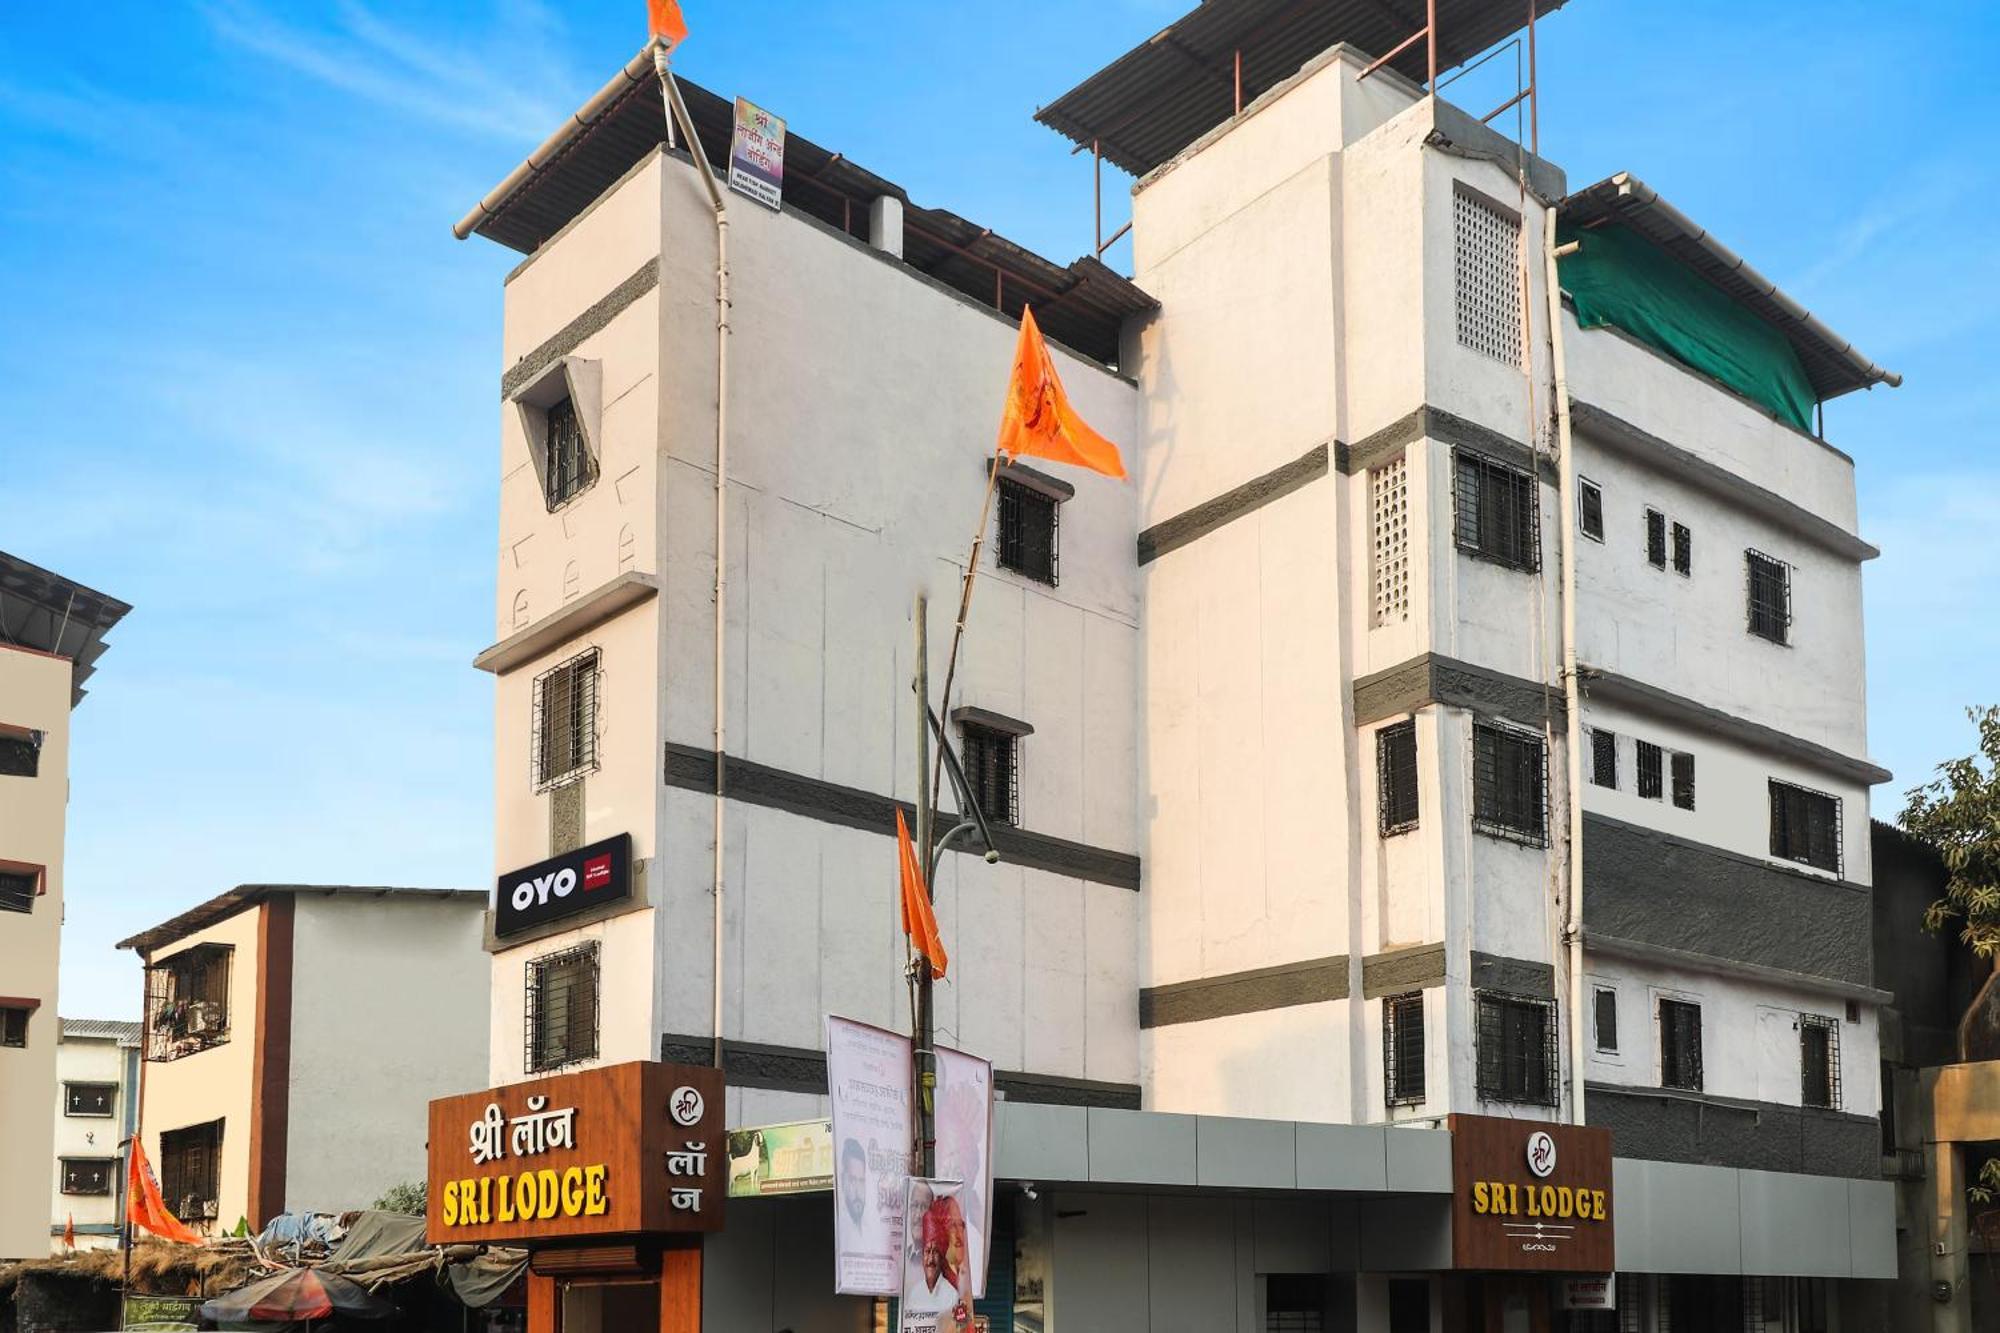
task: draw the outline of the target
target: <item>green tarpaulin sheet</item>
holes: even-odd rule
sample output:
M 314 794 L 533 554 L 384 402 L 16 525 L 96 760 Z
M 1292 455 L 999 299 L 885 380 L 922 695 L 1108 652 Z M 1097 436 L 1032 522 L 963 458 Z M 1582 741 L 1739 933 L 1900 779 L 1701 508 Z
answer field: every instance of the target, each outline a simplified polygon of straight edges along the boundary
M 1682 265 L 1658 246 L 1625 226 L 1614 224 L 1587 230 L 1559 226 L 1558 243 L 1581 242 L 1577 251 L 1558 260 L 1560 284 L 1574 302 L 1579 323 L 1584 329 L 1612 325 L 1770 410 L 1779 419 L 1809 433 L 1816 399 L 1803 366 L 1791 344 L 1775 329 Z

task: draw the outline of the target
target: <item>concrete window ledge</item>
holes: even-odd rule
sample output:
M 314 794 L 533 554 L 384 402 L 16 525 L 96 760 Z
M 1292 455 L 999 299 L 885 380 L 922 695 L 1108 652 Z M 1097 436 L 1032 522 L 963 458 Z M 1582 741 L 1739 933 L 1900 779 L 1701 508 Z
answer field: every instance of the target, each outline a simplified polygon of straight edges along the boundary
M 629 570 L 542 619 L 480 652 L 473 660 L 474 667 L 498 675 L 507 674 L 567 640 L 658 594 L 660 584 L 654 575 Z

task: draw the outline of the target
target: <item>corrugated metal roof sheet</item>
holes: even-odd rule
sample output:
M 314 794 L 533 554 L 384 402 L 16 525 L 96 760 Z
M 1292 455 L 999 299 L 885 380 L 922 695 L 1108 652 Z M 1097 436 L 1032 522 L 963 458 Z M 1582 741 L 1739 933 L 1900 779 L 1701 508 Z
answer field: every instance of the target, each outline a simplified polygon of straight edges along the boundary
M 135 1021 L 61 1018 L 60 1033 L 62 1039 L 94 1040 L 115 1040 L 122 1046 L 137 1046 L 143 1026 Z
M 73 664 L 73 705 L 85 695 L 82 685 L 107 647 L 102 637 L 132 609 L 130 605 L 19 558 L 0 552 L 0 642 L 68 658 Z
M 482 890 L 420 888 L 387 886 L 308 885 L 300 884 L 241 884 L 154 927 L 116 943 L 118 949 L 133 949 L 143 957 L 196 932 L 234 916 L 272 896 L 286 894 L 390 898 L 437 898 L 486 902 L 489 894 Z
M 1208 0 L 1037 112 L 1036 119 L 1084 147 L 1097 142 L 1105 158 L 1136 176 L 1144 176 L 1236 112 L 1236 57 L 1241 57 L 1242 104 L 1246 106 L 1325 50 L 1341 42 L 1374 53 L 1389 52 L 1425 26 L 1425 0 Z M 1527 0 L 1437 0 L 1439 72 L 1463 63 L 1527 25 Z M 1388 67 L 1420 83 L 1428 76 L 1426 45 L 1418 41 L 1389 62 Z M 1565 0 L 1538 0 L 1537 16 L 1555 11 Z

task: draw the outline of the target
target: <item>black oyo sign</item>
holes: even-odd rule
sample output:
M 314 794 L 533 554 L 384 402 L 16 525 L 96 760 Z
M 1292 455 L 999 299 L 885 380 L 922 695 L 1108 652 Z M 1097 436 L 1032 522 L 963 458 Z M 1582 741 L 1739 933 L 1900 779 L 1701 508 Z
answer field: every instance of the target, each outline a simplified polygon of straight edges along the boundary
M 496 886 L 494 935 L 502 939 L 540 925 L 572 916 L 603 904 L 628 898 L 631 892 L 631 838 L 628 832 L 500 876 Z

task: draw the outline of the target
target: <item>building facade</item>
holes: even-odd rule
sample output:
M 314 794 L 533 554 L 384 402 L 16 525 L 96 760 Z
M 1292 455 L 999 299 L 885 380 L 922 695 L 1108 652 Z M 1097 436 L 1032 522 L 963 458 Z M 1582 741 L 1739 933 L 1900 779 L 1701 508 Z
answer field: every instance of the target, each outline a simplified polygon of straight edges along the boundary
M 57 1096 L 59 1025 L 56 1008 L 63 893 L 63 853 L 69 786 L 70 717 L 104 648 L 103 635 L 129 611 L 128 605 L 12 556 L 0 552 L 0 1257 L 40 1258 L 48 1252 L 46 1202 L 54 1172 L 54 1124 L 49 1111 Z
M 141 1025 L 135 1022 L 61 1019 L 57 1061 L 58 1089 L 55 1106 L 55 1175 L 49 1230 L 59 1253 L 64 1247 L 62 1238 L 72 1235 L 78 1249 L 116 1248 L 121 1233 L 126 1185 L 122 1144 L 136 1130 Z
M 940 1039 L 993 1058 L 1006 1104 L 998 1169 L 1028 1187 L 1004 1224 L 1025 1271 L 994 1327 L 1598 1327 L 1607 1315 L 1553 1311 L 1554 1293 L 1454 1250 L 1465 1142 L 1572 1120 L 1612 1133 L 1620 1329 L 1867 1327 L 1896 1268 L 1892 1192 L 1879 1177 L 1878 1007 L 1871 951 L 1866 729 L 1854 464 L 1811 428 L 1827 398 L 1893 381 L 1629 175 L 1571 192 L 1562 173 L 1351 45 L 1215 2 L 1038 114 L 1134 174 L 1131 281 L 1090 260 L 1060 269 L 792 134 L 781 210 L 727 197 L 727 284 L 718 279 L 716 209 L 686 151 L 670 147 L 647 53 L 458 226 L 527 253 L 505 285 L 498 633 L 477 664 L 496 675 L 496 874 L 515 918 L 493 934 L 492 1082 L 635 1058 L 722 1064 L 732 1126 L 824 1115 L 823 1015 L 910 1027 L 890 876 L 894 809 L 915 797 L 912 593 L 928 593 L 933 665 L 948 641 L 1018 311 L 1032 302 L 1081 414 L 1122 447 L 1133 481 L 1011 467 L 1000 477 L 954 691 L 936 704 L 1002 857 L 947 853 L 934 890 L 954 969 L 938 993 Z M 774 1256 L 822 1253 L 825 1216 L 801 1202 L 740 1211 L 708 1251 L 710 1327 L 765 1327 L 754 1293 L 797 1290 L 769 1327 L 862 1328 L 872 1316 Z M 709 161 L 727 160 L 728 102 L 681 82 Z M 589 861 L 629 838 L 629 887 L 591 901 Z M 1218 100 L 1199 51 L 1238 42 L 1238 101 Z M 718 365 L 717 286 L 726 290 L 728 363 Z M 1311 1239 L 1266 1253 L 1266 1225 Z
M 483 1078 L 486 1061 L 486 972 L 480 946 L 486 895 L 476 891 L 344 886 L 242 885 L 119 944 L 139 955 L 146 980 L 139 1127 L 169 1210 L 204 1234 L 223 1235 L 244 1222 L 254 1232 L 282 1212 L 366 1209 L 391 1187 L 423 1179 L 425 1162 L 419 1127 L 430 1099 Z

